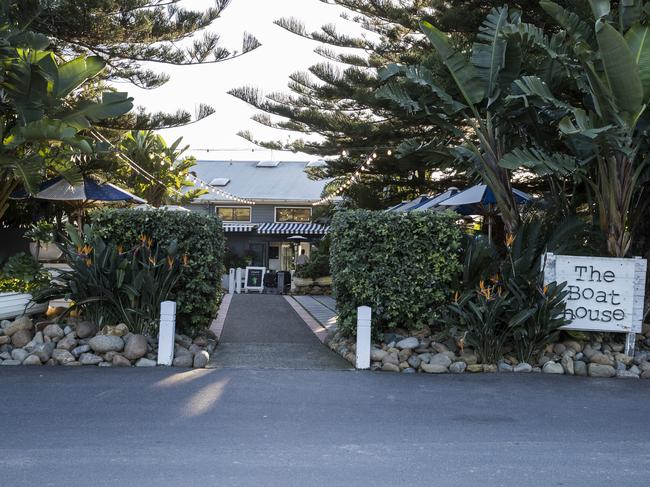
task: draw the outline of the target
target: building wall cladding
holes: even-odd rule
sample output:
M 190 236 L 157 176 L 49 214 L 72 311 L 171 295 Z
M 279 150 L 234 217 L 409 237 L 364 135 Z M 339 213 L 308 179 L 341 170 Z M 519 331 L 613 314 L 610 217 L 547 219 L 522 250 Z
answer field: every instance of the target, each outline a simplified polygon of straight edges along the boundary
M 308 208 L 311 206 L 305 204 L 299 205 L 284 205 L 262 204 L 252 205 L 251 216 L 251 223 L 271 223 L 275 222 L 275 207 L 290 207 L 294 206 L 304 208 Z M 217 206 L 239 206 L 246 207 L 249 205 L 223 204 L 216 205 L 211 203 L 209 204 L 193 204 L 187 205 L 187 208 L 193 211 L 203 212 L 215 214 Z

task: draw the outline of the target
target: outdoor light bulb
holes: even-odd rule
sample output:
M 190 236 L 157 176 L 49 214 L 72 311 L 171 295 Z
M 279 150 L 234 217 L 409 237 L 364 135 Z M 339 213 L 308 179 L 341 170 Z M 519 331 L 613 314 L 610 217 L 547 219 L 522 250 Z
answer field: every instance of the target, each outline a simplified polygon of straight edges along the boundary
M 377 154 L 375 153 L 372 154 L 372 159 L 376 159 L 377 158 Z
M 388 157 L 389 156 L 392 156 L 392 151 L 390 148 L 387 152 Z
M 341 154 L 342 154 L 343 157 L 347 157 L 348 156 L 348 152 L 347 150 L 343 150 Z

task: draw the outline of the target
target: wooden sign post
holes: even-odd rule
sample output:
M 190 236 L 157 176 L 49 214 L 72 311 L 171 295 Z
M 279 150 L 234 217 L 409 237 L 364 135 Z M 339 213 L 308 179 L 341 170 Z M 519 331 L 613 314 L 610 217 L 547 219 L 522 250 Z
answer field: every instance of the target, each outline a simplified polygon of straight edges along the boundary
M 647 261 L 638 257 L 629 259 L 558 255 L 547 253 L 543 265 L 545 282 L 567 283 L 567 290 L 565 318 L 572 321 L 562 329 L 575 330 L 627 333 L 626 346 L 626 354 L 633 354 L 635 334 L 641 332 L 642 328 Z
M 249 290 L 256 291 L 262 293 L 264 289 L 264 284 L 263 282 L 266 269 L 265 267 L 246 267 L 245 274 L 245 282 L 244 289 L 247 294 Z

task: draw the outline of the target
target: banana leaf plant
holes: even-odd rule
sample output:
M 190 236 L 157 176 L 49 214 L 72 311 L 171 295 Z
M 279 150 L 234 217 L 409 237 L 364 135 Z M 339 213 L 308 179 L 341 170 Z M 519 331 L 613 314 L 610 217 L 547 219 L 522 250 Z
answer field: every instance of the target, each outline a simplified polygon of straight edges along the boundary
M 50 42 L 48 38 L 41 35 L 14 29 L 0 18 L 0 137 L 2 141 L 0 152 L 0 218 L 7 211 L 9 194 L 21 183 L 30 192 L 35 192 L 46 170 L 53 170 L 73 182 L 81 177 L 74 163 L 79 157 L 91 157 L 101 148 L 83 133 L 95 123 L 108 118 L 118 117 L 130 111 L 133 105 L 126 93 L 104 92 L 99 100 L 82 100 L 77 96 L 83 86 L 105 69 L 105 63 L 101 58 L 92 56 L 63 60 L 48 49 Z
M 511 181 L 513 172 L 519 169 L 529 169 L 533 162 L 541 159 L 547 167 L 547 174 L 552 173 L 558 159 L 568 159 L 535 146 L 531 153 L 529 136 L 520 127 L 535 121 L 536 111 L 530 110 L 514 109 L 508 98 L 516 87 L 513 82 L 522 75 L 522 36 L 505 37 L 504 33 L 512 24 L 520 24 L 520 12 L 503 7 L 493 9 L 481 25 L 469 58 L 453 48 L 451 38 L 426 21 L 420 22 L 421 29 L 431 43 L 436 53 L 449 71 L 456 93 L 452 94 L 442 89 L 430 70 L 425 65 L 389 65 L 379 73 L 386 82 L 377 92 L 377 96 L 391 100 L 402 108 L 415 113 L 427 113 L 429 122 L 442 128 L 461 143 L 450 148 L 442 147 L 429 148 L 439 152 L 449 149 L 458 158 L 469 160 L 483 181 L 495 194 L 498 209 L 507 233 L 514 233 L 520 222 L 520 213 L 512 193 Z M 428 95 L 423 97 L 421 87 L 428 88 Z M 420 89 L 409 89 L 415 85 Z
M 536 27 L 524 24 L 511 25 L 505 33 L 506 38 L 524 39 L 542 49 L 555 61 L 582 94 L 583 104 L 570 103 L 560 94 L 554 94 L 548 84 L 538 77 L 528 76 L 515 81 L 520 94 L 513 94 L 509 100 L 527 105 L 534 104 L 540 109 L 562 113 L 557 124 L 560 135 L 578 158 L 592 166 L 591 177 L 585 177 L 595 196 L 601 229 L 607 240 L 608 251 L 612 256 L 623 257 L 629 252 L 631 241 L 631 215 L 648 167 L 649 144 L 646 137 L 650 119 L 647 109 L 650 98 L 650 26 L 643 20 L 650 12 L 650 3 L 640 0 L 629 0 L 618 2 L 618 9 L 613 9 L 608 0 L 589 0 L 594 19 L 591 23 L 551 1 L 543 1 L 539 4 L 556 21 L 559 31 L 549 39 Z

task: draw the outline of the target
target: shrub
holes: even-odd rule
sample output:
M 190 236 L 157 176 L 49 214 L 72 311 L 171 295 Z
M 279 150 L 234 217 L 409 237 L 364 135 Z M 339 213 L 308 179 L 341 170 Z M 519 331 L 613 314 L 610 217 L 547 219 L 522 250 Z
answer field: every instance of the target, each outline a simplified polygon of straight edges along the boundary
M 317 249 L 313 251 L 310 260 L 304 265 L 297 266 L 295 276 L 302 278 L 309 278 L 314 279 L 331 275 L 330 262 L 330 249 L 331 243 L 329 235 L 326 235 L 321 241 Z
M 4 264 L 0 273 L 0 292 L 12 292 L 31 293 L 49 284 L 50 276 L 40 263 L 34 260 L 31 256 L 24 253 L 20 253 L 10 257 Z
M 530 362 L 538 357 L 546 345 L 556 340 L 560 332 L 560 327 L 567 324 L 564 314 L 565 283 L 550 283 L 544 286 L 541 262 L 546 251 L 560 252 L 576 249 L 571 247 L 583 232 L 584 226 L 578 221 L 571 219 L 558 223 L 553 227 L 545 226 L 543 221 L 535 220 L 524 223 L 520 226 L 516 236 L 508 237 L 503 256 L 483 239 L 468 240 L 464 253 L 463 270 L 459 283 L 461 291 L 450 306 L 441 321 L 448 329 L 448 334 L 461 338 L 476 351 L 483 363 L 494 363 L 500 359 L 506 342 L 512 344 L 517 359 L 521 362 Z
M 67 311 L 80 309 L 85 317 L 101 326 L 125 323 L 132 332 L 155 335 L 159 326 L 160 303 L 166 300 L 182 274 L 177 253 L 177 243 L 173 240 L 167 248 L 155 246 L 150 238 L 143 236 L 139 244 L 132 248 L 123 248 L 113 243 L 107 243 L 94 233 L 94 229 L 86 224 L 82 237 L 73 226 L 68 225 L 68 237 L 60 246 L 63 250 L 66 262 L 70 267 L 71 271 L 61 271 L 52 285 L 34 295 L 36 302 L 66 297 L 72 300 L 73 304 Z
M 333 279 L 333 290 L 339 311 L 339 327 L 344 333 L 353 334 L 356 329 L 356 307 L 363 305 L 369 305 L 373 311 L 373 332 L 381 333 L 396 327 L 418 330 L 432 323 L 442 305 L 449 302 L 452 291 L 451 285 L 460 267 L 458 254 L 461 231 L 456 222 L 458 216 L 451 212 L 437 213 L 429 212 L 392 213 L 359 210 L 338 213 L 332 220 L 330 262 Z
M 91 220 L 96 228 L 98 235 L 115 244 L 128 248 L 136 246 L 143 234 L 152 238 L 154 245 L 167 246 L 175 239 L 178 243 L 178 254 L 183 257 L 184 270 L 172 292 L 177 304 L 177 323 L 184 332 L 193 335 L 207 327 L 216 316 L 221 299 L 221 277 L 224 271 L 224 239 L 221 221 L 216 216 L 198 213 L 157 210 L 146 211 L 130 209 L 101 209 L 91 214 Z

